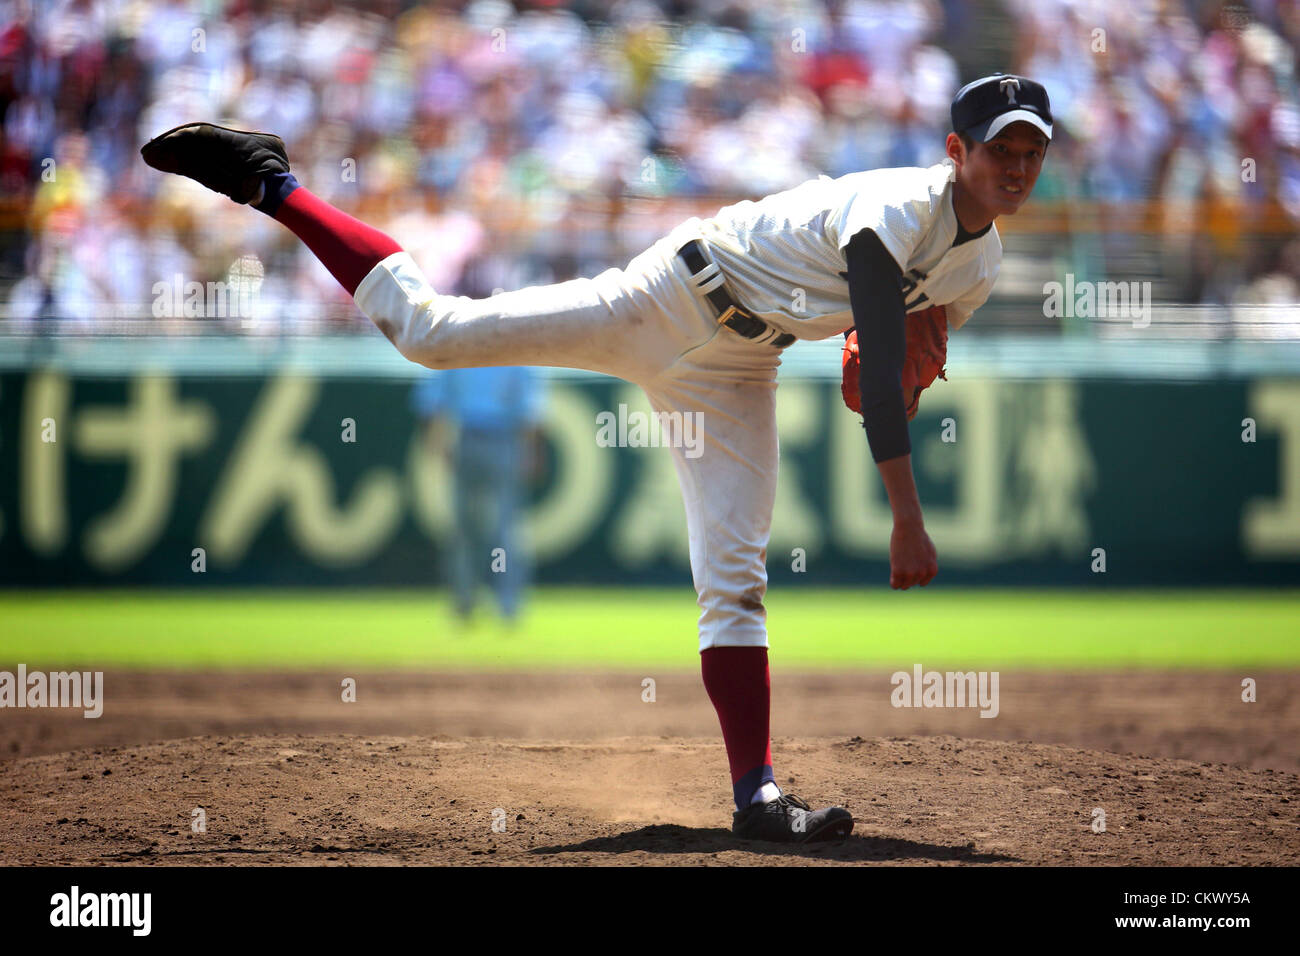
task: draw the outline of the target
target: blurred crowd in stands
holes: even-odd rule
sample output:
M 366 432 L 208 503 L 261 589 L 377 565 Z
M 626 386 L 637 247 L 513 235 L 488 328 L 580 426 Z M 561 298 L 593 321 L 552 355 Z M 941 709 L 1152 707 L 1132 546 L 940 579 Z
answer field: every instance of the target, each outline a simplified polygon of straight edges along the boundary
M 1002 225 L 1009 253 L 1068 258 L 1100 248 L 1100 270 L 1117 279 L 1135 262 L 1158 275 L 1170 261 L 1184 268 L 1163 294 L 1191 302 L 1300 301 L 1300 201 L 1300 112 L 1297 94 L 1300 0 L 683 0 L 410 2 L 321 0 L 0 0 L 0 300 L 10 317 L 95 324 L 107 317 L 157 314 L 159 282 L 257 282 L 261 329 L 359 321 L 349 299 L 289 234 L 267 218 L 141 163 L 139 145 L 170 127 L 199 118 L 283 136 L 300 181 L 393 235 L 414 253 L 437 288 L 475 296 L 620 265 L 680 219 L 816 177 L 887 165 L 928 165 L 942 158 L 951 95 L 964 82 L 993 70 L 1026 73 L 1047 85 L 1058 129 L 1023 234 Z M 1150 202 L 1160 209 L 1148 246 L 1135 247 L 1133 217 Z

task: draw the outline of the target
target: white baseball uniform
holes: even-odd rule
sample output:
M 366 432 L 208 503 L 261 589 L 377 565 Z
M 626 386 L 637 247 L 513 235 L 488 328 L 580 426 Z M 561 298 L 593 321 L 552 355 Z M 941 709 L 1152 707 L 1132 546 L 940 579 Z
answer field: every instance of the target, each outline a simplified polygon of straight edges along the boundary
M 355 291 L 355 302 L 407 359 L 432 368 L 507 365 L 566 366 L 609 374 L 641 386 L 656 413 L 698 413 L 702 444 L 688 455 L 679 442 L 672 449 L 686 510 L 692 571 L 700 608 L 700 646 L 768 646 L 765 621 L 766 555 L 778 468 L 775 392 L 780 353 L 767 334 L 753 341 L 722 325 L 700 289 L 710 276 L 696 280 L 675 252 L 691 239 L 703 240 L 734 299 L 770 325 L 803 339 L 824 339 L 853 326 L 844 251 L 855 233 L 873 228 L 902 270 L 907 311 L 934 304 L 947 305 L 950 326 L 959 328 L 986 299 L 998 271 L 1002 249 L 995 229 L 953 248 L 958 226 L 951 202 L 951 162 L 928 167 L 875 170 L 810 181 L 785 192 L 728 206 L 711 219 L 690 219 L 627 264 L 594 277 L 510 292 L 479 300 L 436 294 L 407 252 L 395 253 L 376 265 Z

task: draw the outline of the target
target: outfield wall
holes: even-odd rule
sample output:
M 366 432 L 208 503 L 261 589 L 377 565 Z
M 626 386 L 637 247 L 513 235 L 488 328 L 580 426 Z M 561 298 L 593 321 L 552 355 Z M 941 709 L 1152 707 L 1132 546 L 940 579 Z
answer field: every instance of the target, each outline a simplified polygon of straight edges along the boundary
M 0 575 L 6 585 L 419 585 L 437 582 L 452 518 L 448 475 L 420 439 L 408 404 L 412 373 L 373 375 L 280 368 L 218 376 L 165 366 L 144 374 L 51 360 L 42 367 L 0 372 Z M 971 360 L 971 376 L 936 383 L 912 427 L 916 474 L 946 583 L 1104 586 L 1300 584 L 1300 377 L 1227 374 L 1176 381 L 989 377 Z M 598 375 L 557 375 L 547 380 L 546 463 L 531 490 L 525 528 L 541 581 L 555 583 L 664 583 L 689 581 L 685 524 L 670 453 L 662 447 L 603 447 L 597 442 L 598 413 L 649 411 L 639 389 Z M 783 374 L 779 397 L 782 467 L 768 563 L 771 578 L 788 583 L 880 583 L 886 575 L 890 515 L 857 418 L 840 405 L 837 383 L 826 375 Z M 195 548 L 202 548 L 205 570 L 196 572 Z

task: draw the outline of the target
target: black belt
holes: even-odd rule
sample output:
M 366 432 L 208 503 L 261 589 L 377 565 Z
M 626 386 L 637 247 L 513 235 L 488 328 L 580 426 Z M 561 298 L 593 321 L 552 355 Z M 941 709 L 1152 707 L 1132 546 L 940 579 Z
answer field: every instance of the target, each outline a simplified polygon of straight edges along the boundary
M 718 282 L 713 289 L 704 294 L 717 313 L 719 323 L 725 325 L 747 339 L 760 339 L 769 338 L 773 347 L 783 349 L 796 341 L 796 337 L 788 333 L 780 333 L 774 328 L 739 305 L 728 292 L 723 282 Z M 679 249 L 677 254 L 687 266 L 694 278 L 709 269 L 710 264 L 706 258 L 699 240 L 691 240 Z M 722 275 L 714 266 L 715 275 Z

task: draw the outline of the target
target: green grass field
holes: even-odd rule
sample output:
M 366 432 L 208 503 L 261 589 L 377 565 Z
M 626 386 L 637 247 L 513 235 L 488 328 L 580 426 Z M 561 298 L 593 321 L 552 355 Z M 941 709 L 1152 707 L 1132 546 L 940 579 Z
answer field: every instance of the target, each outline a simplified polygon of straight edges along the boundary
M 440 669 L 623 669 L 696 667 L 696 611 L 689 587 L 666 590 L 600 589 L 537 589 L 521 625 L 511 633 L 488 621 L 467 630 L 454 626 L 443 594 L 407 591 L 327 592 L 224 591 L 219 593 L 126 591 L 0 592 L 0 667 L 69 665 L 150 668 L 249 668 L 299 669 L 335 666 Z M 1188 591 L 1095 593 L 1063 591 L 949 590 L 859 593 L 849 590 L 786 590 L 768 594 L 773 663 L 812 670 L 910 667 L 1099 668 L 1300 667 L 1300 591 Z

